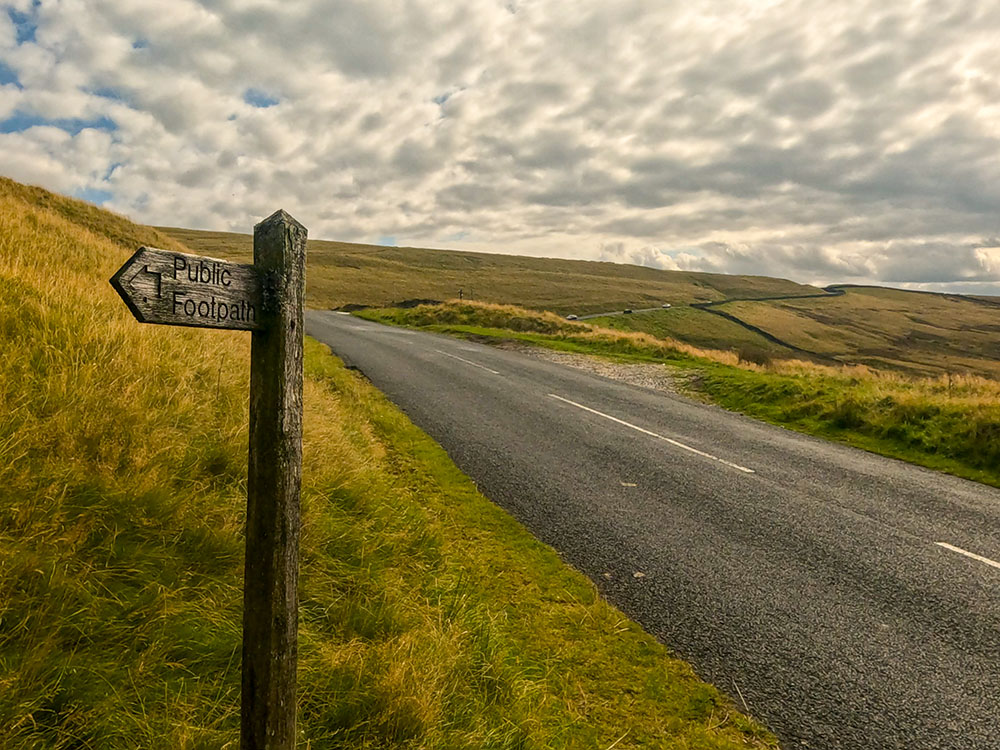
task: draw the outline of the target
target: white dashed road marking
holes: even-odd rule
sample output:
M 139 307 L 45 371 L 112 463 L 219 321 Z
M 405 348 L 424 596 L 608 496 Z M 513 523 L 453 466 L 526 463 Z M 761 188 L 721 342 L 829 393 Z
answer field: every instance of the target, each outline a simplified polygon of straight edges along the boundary
M 500 374 L 499 372 L 472 361 L 463 358 L 440 350 L 433 350 L 438 353 L 457 360 L 469 365 L 482 369 L 494 374 Z
M 980 555 L 968 551 L 944 542 L 935 542 L 936 545 L 968 557 L 990 566 L 1000 569 L 1000 562 L 995 561 Z
M 548 394 L 551 397 L 607 419 L 642 433 L 666 442 L 677 447 L 708 459 L 713 460 L 745 473 L 756 473 L 752 469 L 730 462 L 677 441 L 650 431 L 620 419 L 570 400 L 555 394 Z

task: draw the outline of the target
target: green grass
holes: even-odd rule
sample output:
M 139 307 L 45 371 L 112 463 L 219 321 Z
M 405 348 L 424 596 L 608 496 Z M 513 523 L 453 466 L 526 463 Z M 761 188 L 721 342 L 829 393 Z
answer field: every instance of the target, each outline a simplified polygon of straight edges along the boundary
M 716 404 L 771 423 L 991 485 L 1000 487 L 1000 404 L 995 383 L 968 378 L 913 379 L 840 374 L 758 372 L 712 364 L 704 367 L 695 381 L 700 391 Z
M 131 317 L 106 280 L 138 244 L 169 245 L 158 233 L 81 203 L 2 180 L 0 184 L 0 575 L 0 747 L 6 749 L 233 748 L 238 744 L 239 662 L 247 428 L 248 337 L 244 334 L 139 325 Z M 774 748 L 774 739 L 641 629 L 600 598 L 593 585 L 481 495 L 440 449 L 360 377 L 348 371 L 318 343 L 307 340 L 300 597 L 299 746 L 305 748 Z
M 912 377 L 856 367 L 827 367 L 795 360 L 747 361 L 736 353 L 697 349 L 670 339 L 658 339 L 643 333 L 614 331 L 584 324 L 567 323 L 552 331 L 550 318 L 523 309 L 452 304 L 408 310 L 366 310 L 358 315 L 381 322 L 417 327 L 485 340 L 515 340 L 558 350 L 604 356 L 627 362 L 659 362 L 673 367 L 685 377 L 678 379 L 694 395 L 762 420 L 996 486 L 1000 486 L 1000 382 L 974 376 L 950 375 L 933 378 Z M 504 317 L 517 322 L 516 328 L 503 328 Z M 485 325 L 474 325 L 477 308 L 482 308 L 480 316 Z
M 458 297 L 461 288 L 466 298 L 497 303 L 512 303 L 531 308 L 552 310 L 561 314 L 599 312 L 630 307 L 642 308 L 669 302 L 711 301 L 737 296 L 753 297 L 819 292 L 816 288 L 780 279 L 757 276 L 734 276 L 708 273 L 674 272 L 623 264 L 416 248 L 387 247 L 310 239 L 308 246 L 308 306 L 325 309 L 351 304 L 384 306 L 411 299 L 447 300 Z M 189 246 L 195 252 L 218 257 L 245 260 L 251 256 L 252 242 L 250 235 L 162 227 L 161 231 Z
M 793 355 L 791 350 L 775 344 L 757 333 L 735 323 L 703 310 L 685 305 L 675 305 L 668 309 L 656 310 L 625 315 L 598 317 L 586 321 L 594 325 L 614 330 L 644 332 L 658 338 L 674 339 L 700 348 L 721 350 L 732 349 L 739 351 L 758 351 L 774 357 L 788 357 Z
M 597 351 L 611 355 L 623 355 L 646 360 L 673 359 L 684 362 L 693 357 L 709 357 L 725 363 L 737 363 L 738 353 L 700 349 L 672 339 L 659 339 L 643 332 L 610 330 L 580 321 L 568 321 L 552 313 L 535 311 L 511 305 L 453 301 L 438 305 L 422 305 L 412 308 L 365 309 L 355 313 L 360 317 L 383 323 L 423 328 L 445 333 L 492 338 L 500 337 L 547 345 L 568 351 Z

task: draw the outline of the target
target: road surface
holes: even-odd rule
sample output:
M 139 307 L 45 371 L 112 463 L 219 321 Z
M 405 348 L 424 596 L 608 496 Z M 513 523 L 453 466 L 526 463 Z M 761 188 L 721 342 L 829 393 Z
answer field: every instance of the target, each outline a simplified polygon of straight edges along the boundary
M 610 317 L 619 316 L 625 314 L 624 310 L 618 310 L 614 311 L 603 312 L 577 316 L 579 320 L 585 320 L 604 317 Z M 641 313 L 670 309 L 660 306 L 651 308 L 635 309 L 634 308 L 630 314 Z
M 989 750 L 1000 746 L 1000 491 L 767 425 L 674 395 L 643 389 L 556 364 L 444 336 L 384 326 L 337 313 L 309 311 L 306 330 L 363 373 L 441 445 L 484 492 L 595 582 L 603 594 L 779 735 L 783 748 L 936 748 Z

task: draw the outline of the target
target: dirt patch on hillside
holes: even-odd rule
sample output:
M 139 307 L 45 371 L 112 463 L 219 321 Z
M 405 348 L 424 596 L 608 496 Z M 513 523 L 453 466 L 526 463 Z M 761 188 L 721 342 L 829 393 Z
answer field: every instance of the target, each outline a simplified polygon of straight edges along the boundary
M 524 355 L 580 369 L 615 380 L 646 388 L 675 393 L 683 386 L 689 386 L 689 376 L 679 374 L 675 369 L 663 364 L 645 363 L 618 363 L 597 356 L 557 351 L 513 341 L 491 342 L 497 348 L 511 351 L 515 351 Z

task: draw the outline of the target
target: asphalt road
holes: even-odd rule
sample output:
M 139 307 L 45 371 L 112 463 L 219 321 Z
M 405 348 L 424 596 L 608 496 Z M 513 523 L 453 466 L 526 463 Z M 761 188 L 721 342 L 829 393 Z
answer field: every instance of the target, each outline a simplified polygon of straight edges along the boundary
M 442 446 L 485 493 L 596 582 L 602 593 L 778 734 L 784 748 L 935 748 L 991 750 L 1000 746 L 1000 491 L 784 430 L 676 396 L 643 389 L 551 363 L 447 337 L 383 326 L 333 312 L 308 312 L 307 331 L 360 370 Z
M 616 310 L 607 312 L 587 314 L 578 316 L 578 320 L 584 320 L 603 317 L 612 317 L 627 314 L 622 310 Z M 655 311 L 665 309 L 669 309 L 661 306 L 639 309 L 633 309 L 632 313 L 641 313 Z

